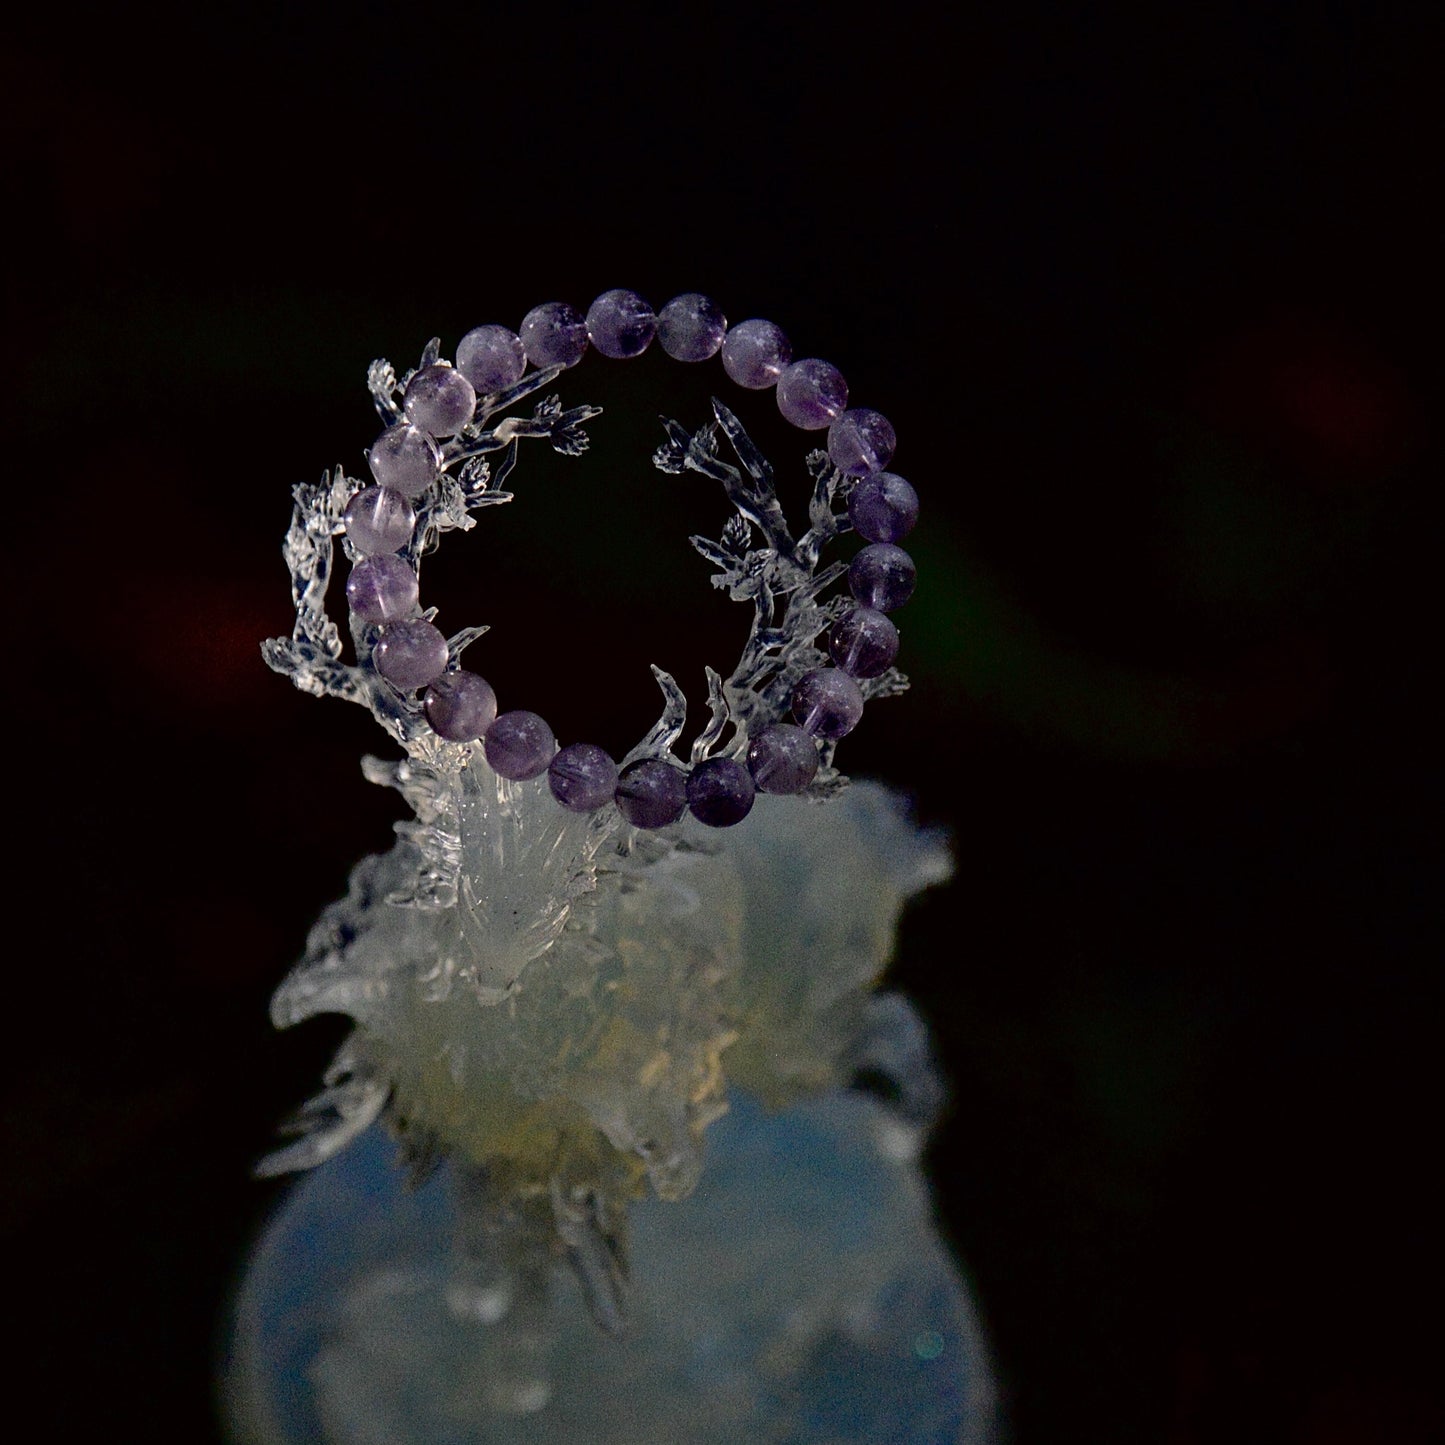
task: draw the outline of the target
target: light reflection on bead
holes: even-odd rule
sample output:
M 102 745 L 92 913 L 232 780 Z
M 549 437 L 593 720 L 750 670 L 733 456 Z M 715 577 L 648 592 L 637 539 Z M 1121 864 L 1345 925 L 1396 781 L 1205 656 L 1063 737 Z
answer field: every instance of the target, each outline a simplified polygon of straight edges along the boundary
M 741 322 L 727 331 L 721 347 L 722 360 L 726 373 L 738 385 L 751 390 L 761 390 L 775 385 L 792 357 L 791 345 L 785 333 L 773 322 L 755 318 Z
M 416 609 L 419 592 L 416 574 L 408 564 L 394 554 L 382 554 L 364 558 L 354 565 L 346 585 L 347 600 L 352 612 L 365 623 L 380 624 L 406 617 Z
M 817 430 L 827 427 L 841 414 L 847 403 L 848 389 L 842 374 L 828 362 L 815 358 L 807 358 L 793 363 L 782 372 L 777 384 L 777 400 L 779 409 L 786 420 L 803 430 Z
M 840 669 L 828 668 L 810 672 L 801 679 L 793 695 L 792 710 L 804 730 L 818 737 L 835 740 L 846 735 L 856 727 L 863 713 L 864 699 L 857 683 Z
M 395 553 L 411 539 L 415 523 L 415 510 L 405 496 L 390 488 L 374 486 L 363 489 L 352 498 L 343 515 L 343 520 L 349 540 L 361 555 Z
M 516 710 L 499 715 L 486 730 L 483 739 L 483 749 L 488 763 L 497 774 L 510 780 L 523 781 L 537 777 L 546 771 L 557 750 L 555 739 L 548 724 L 537 714 L 526 710 Z

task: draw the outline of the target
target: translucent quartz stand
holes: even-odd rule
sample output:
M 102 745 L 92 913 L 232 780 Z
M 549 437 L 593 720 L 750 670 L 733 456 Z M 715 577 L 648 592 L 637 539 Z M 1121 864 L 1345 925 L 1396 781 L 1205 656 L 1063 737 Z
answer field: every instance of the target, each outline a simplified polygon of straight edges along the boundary
M 633 1244 L 629 1330 L 616 1339 L 592 1324 L 574 1273 L 558 1267 L 553 1278 L 551 1384 L 498 1405 L 495 1379 L 513 1323 L 503 1294 L 447 1301 L 454 1227 L 449 1167 L 410 1191 L 394 1145 L 378 1127 L 298 1183 L 260 1240 L 239 1289 L 223 1403 L 234 1438 L 248 1445 L 524 1445 L 939 1445 L 992 1440 L 994 1391 L 973 1307 L 931 1223 L 930 1201 L 916 1158 L 918 1134 L 867 1095 L 835 1090 L 772 1116 L 734 1090 L 730 1111 L 707 1131 L 707 1164 L 695 1193 L 681 1204 L 648 1199 L 630 1209 Z

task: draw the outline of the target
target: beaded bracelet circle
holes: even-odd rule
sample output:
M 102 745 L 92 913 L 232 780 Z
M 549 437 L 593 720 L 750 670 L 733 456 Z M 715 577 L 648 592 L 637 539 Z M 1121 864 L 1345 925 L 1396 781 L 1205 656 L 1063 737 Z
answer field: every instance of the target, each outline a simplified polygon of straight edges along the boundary
M 467 332 L 449 363 L 431 341 L 416 369 L 399 378 L 387 361 L 373 362 L 367 381 L 386 428 L 365 454 L 374 482 L 366 486 L 337 469 L 317 487 L 299 486 L 287 546 L 297 613 L 294 637 L 264 644 L 266 661 L 307 689 L 363 700 L 402 744 L 414 745 L 426 731 L 446 743 L 479 747 L 494 773 L 517 782 L 546 776 L 552 796 L 567 810 L 587 814 L 614 804 L 625 822 L 646 830 L 667 827 L 689 811 L 706 826 L 729 827 L 748 815 L 757 791 L 825 797 L 840 780 L 832 768 L 832 747 L 858 724 L 867 698 L 901 692 L 908 682 L 893 666 L 900 635 L 889 617 L 914 591 L 915 564 L 898 544 L 918 519 L 918 499 L 910 483 L 886 469 L 897 445 L 893 426 L 876 410 L 847 407 L 848 387 L 837 368 L 815 357 L 793 361 L 790 341 L 775 323 L 754 318 L 729 327 L 717 303 L 695 292 L 675 297 L 657 313 L 634 291 L 612 289 L 595 299 L 585 316 L 564 302 L 545 303 L 527 313 L 518 332 L 490 323 Z M 498 712 L 497 695 L 486 679 L 459 666 L 461 651 L 488 629 L 473 626 L 447 639 L 419 604 L 418 562 L 444 531 L 473 527 L 472 511 L 513 498 L 502 489 L 523 438 L 545 436 L 559 453 L 578 456 L 589 444 L 581 424 L 600 413 L 590 405 L 565 410 L 556 396 L 538 403 L 530 418 L 502 415 L 581 361 L 589 347 L 614 360 L 639 356 L 655 339 L 671 358 L 697 364 L 718 355 L 730 380 L 750 392 L 774 388 L 781 415 L 802 431 L 826 431 L 827 447 L 807 457 L 814 484 L 807 533 L 794 541 L 773 489 L 771 470 L 729 408 L 713 400 L 714 422 L 692 434 L 673 421 L 653 463 L 666 472 L 695 470 L 722 482 L 737 512 L 717 542 L 693 536 L 692 545 L 719 570 L 713 584 L 754 605 L 753 627 L 737 668 L 726 681 L 708 668 L 710 720 L 695 740 L 688 766 L 671 754 L 686 715 L 682 693 L 668 673 L 653 667 L 667 703 L 662 718 L 619 765 L 598 745 L 582 742 L 559 748 L 549 723 L 529 710 Z M 358 666 L 340 664 L 340 637 L 323 610 L 332 541 L 339 534 L 352 567 L 346 586 Z M 825 543 L 851 528 L 867 543 L 848 564 L 816 569 Z M 741 465 L 724 464 L 716 453 L 720 428 Z M 820 601 L 820 594 L 845 577 L 850 596 Z M 506 452 L 494 476 L 485 456 Z M 765 545 L 749 548 L 756 528 Z

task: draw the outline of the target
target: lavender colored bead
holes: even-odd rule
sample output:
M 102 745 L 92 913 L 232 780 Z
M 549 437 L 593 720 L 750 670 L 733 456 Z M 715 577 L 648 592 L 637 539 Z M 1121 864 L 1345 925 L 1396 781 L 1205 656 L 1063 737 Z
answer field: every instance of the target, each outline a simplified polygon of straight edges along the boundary
M 895 625 L 881 612 L 859 607 L 847 614 L 834 625 L 829 634 L 829 651 L 836 665 L 853 678 L 871 678 L 881 675 L 893 663 L 899 648 L 899 634 Z
M 439 472 L 442 458 L 431 435 L 410 423 L 400 423 L 389 428 L 379 436 L 367 453 L 368 464 L 378 484 L 409 497 L 418 496 L 434 483 Z
M 856 727 L 863 713 L 864 699 L 856 681 L 839 669 L 829 668 L 810 672 L 801 679 L 793 695 L 792 710 L 804 730 L 815 736 L 831 740 L 843 737 Z
M 913 487 L 901 476 L 885 471 L 863 479 L 853 491 L 848 504 L 849 516 L 856 531 L 869 542 L 890 543 L 899 541 L 909 533 L 916 523 L 919 511 L 918 497 Z
M 363 555 L 395 553 L 411 539 L 415 523 L 415 511 L 406 497 L 391 488 L 372 486 L 362 490 L 353 497 L 343 515 L 347 536 L 357 551 Z
M 630 765 L 621 772 L 614 799 L 625 821 L 642 828 L 661 828 L 678 820 L 687 804 L 687 775 L 678 768 L 660 759 L 644 759 Z
M 782 373 L 777 382 L 777 402 L 782 415 L 792 424 L 804 430 L 818 430 L 829 426 L 843 411 L 847 404 L 848 389 L 842 374 L 828 362 L 813 358 L 809 358 L 792 363 Z
M 732 758 L 712 758 L 696 765 L 687 779 L 686 792 L 689 809 L 699 821 L 710 827 L 729 827 L 741 822 L 752 808 L 756 790 L 753 778 L 744 764 Z
M 451 741 L 463 742 L 482 737 L 497 716 L 497 700 L 493 688 L 481 676 L 465 671 L 457 670 L 444 673 L 432 682 L 424 696 L 423 705 L 429 724 L 438 735 Z
M 560 749 L 547 768 L 549 785 L 553 796 L 564 809 L 579 813 L 589 813 L 613 801 L 618 779 L 618 769 L 612 758 L 601 748 L 593 744 L 579 743 Z
M 850 565 L 848 575 L 850 591 L 856 600 L 865 607 L 881 612 L 890 612 L 902 606 L 912 595 L 916 581 L 916 566 L 906 551 L 892 544 L 870 544 L 857 554 Z
M 761 390 L 775 385 L 792 358 L 791 344 L 783 331 L 772 322 L 760 319 L 749 319 L 727 330 L 721 349 L 724 370 L 735 383 L 747 389 Z
M 571 366 L 580 361 L 589 344 L 585 320 L 576 309 L 564 302 L 550 302 L 535 307 L 524 317 L 520 330 L 520 336 L 527 359 L 538 369 L 556 365 Z
M 726 319 L 720 307 L 708 297 L 698 293 L 685 293 L 674 298 L 663 307 L 657 317 L 657 334 L 659 343 L 665 353 L 674 359 L 687 362 L 705 361 L 717 353 L 722 346 L 726 332 Z
M 812 737 L 800 727 L 785 722 L 769 726 L 750 742 L 747 756 L 749 769 L 759 791 L 774 794 L 794 794 L 802 791 L 811 784 L 818 770 L 819 762 L 817 746 Z
M 470 330 L 457 345 L 456 368 L 479 394 L 495 393 L 513 385 L 520 380 L 526 365 L 526 356 L 520 337 L 509 329 L 498 324 L 487 324 Z
M 498 716 L 487 729 L 483 739 L 484 752 L 488 763 L 497 774 L 510 780 L 523 781 L 538 777 L 546 770 L 557 751 L 556 741 L 548 725 L 538 714 L 523 710 L 516 710 Z
M 449 655 L 446 638 L 433 624 L 421 619 L 408 619 L 385 624 L 373 653 L 373 662 L 378 673 L 402 692 L 430 685 L 444 673 Z
M 637 293 L 623 289 L 614 289 L 603 293 L 594 300 L 586 315 L 586 329 L 592 345 L 603 355 L 613 359 L 627 359 L 641 354 L 650 344 L 656 332 L 657 319 L 649 304 Z
M 846 411 L 831 424 L 828 435 L 828 452 L 833 464 L 847 475 L 864 476 L 881 471 L 893 457 L 897 440 L 894 428 L 885 416 L 870 408 L 854 408 Z
M 407 386 L 402 403 L 405 414 L 414 425 L 434 437 L 450 437 L 461 431 L 471 420 L 476 407 L 476 394 L 470 382 L 458 370 L 438 362 L 417 372 Z
M 364 622 L 375 625 L 405 618 L 415 610 L 419 594 L 418 580 L 412 568 L 395 554 L 381 554 L 364 558 L 354 565 L 346 585 L 347 600 L 352 612 Z

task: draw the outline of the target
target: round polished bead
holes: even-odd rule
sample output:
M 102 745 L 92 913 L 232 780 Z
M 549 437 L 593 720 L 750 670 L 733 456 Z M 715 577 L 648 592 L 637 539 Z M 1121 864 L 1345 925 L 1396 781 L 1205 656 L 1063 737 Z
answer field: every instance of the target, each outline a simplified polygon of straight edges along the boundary
M 893 663 L 899 648 L 899 634 L 895 625 L 883 613 L 866 608 L 856 608 L 834 624 L 829 634 L 829 651 L 836 665 L 853 678 L 871 678 L 881 675 Z
M 385 624 L 373 653 L 373 662 L 378 673 L 400 691 L 409 691 L 431 684 L 444 673 L 449 655 L 446 637 L 431 623 L 421 619 L 408 619 Z
M 488 763 L 499 776 L 516 781 L 531 780 L 546 771 L 557 750 L 555 739 L 548 724 L 537 714 L 524 710 L 516 710 L 498 716 L 487 729 L 483 739 L 484 752 Z
M 463 742 L 482 737 L 497 716 L 497 700 L 494 690 L 482 677 L 470 672 L 458 670 L 444 673 L 432 682 L 424 696 L 423 705 L 429 724 L 438 735 L 451 741 Z
M 867 408 L 850 408 L 831 423 L 828 434 L 828 452 L 833 464 L 848 476 L 864 476 L 879 472 L 889 463 L 896 449 L 896 434 L 892 425 L 880 412 Z
M 774 386 L 792 358 L 791 344 L 783 331 L 772 322 L 760 319 L 750 319 L 737 324 L 728 330 L 723 341 L 721 351 L 724 370 L 735 383 L 747 389 L 759 390 Z
M 660 759 L 643 759 L 622 770 L 614 796 L 618 809 L 626 821 L 640 828 L 661 828 L 678 820 L 687 804 L 687 775 L 679 768 Z
M 687 362 L 705 361 L 717 353 L 722 346 L 726 332 L 726 319 L 720 307 L 708 297 L 698 293 L 685 293 L 674 298 L 663 307 L 657 318 L 657 334 L 659 343 L 665 353 L 674 359 Z
M 741 822 L 752 808 L 756 789 L 753 778 L 744 764 L 736 759 L 716 757 L 695 765 L 687 780 L 686 792 L 689 809 L 699 821 L 710 827 L 729 827 Z
M 346 583 L 346 595 L 351 610 L 364 622 L 375 625 L 405 618 L 415 610 L 419 594 L 418 580 L 414 571 L 405 561 L 393 554 L 381 554 L 363 558 L 354 565 Z
M 520 337 L 509 329 L 498 324 L 487 324 L 470 330 L 457 345 L 456 368 L 479 394 L 493 393 L 506 389 L 519 381 L 525 369 L 526 356 Z
M 759 791 L 772 794 L 793 794 L 803 791 L 811 784 L 818 770 L 819 762 L 817 747 L 812 736 L 796 725 L 778 722 L 766 728 L 750 742 L 747 756 L 748 767 Z
M 592 812 L 613 800 L 618 780 L 618 769 L 612 758 L 601 748 L 592 744 L 580 743 L 567 746 L 556 753 L 547 768 L 549 787 L 554 797 L 563 808 L 578 813 Z
M 361 555 L 395 553 L 410 540 L 415 523 L 415 511 L 406 497 L 392 488 L 373 486 L 362 489 L 352 498 L 343 515 L 347 537 Z
M 856 727 L 862 716 L 864 699 L 856 681 L 837 668 L 828 668 L 810 672 L 801 679 L 793 695 L 792 710 L 804 730 L 812 735 L 830 740 L 844 737 Z
M 649 304 L 637 293 L 623 289 L 614 289 L 603 293 L 592 302 L 586 317 L 586 329 L 592 345 L 603 355 L 613 359 L 628 359 L 641 354 L 648 346 L 656 333 L 657 319 Z
M 918 497 L 913 487 L 901 476 L 884 471 L 865 478 L 858 483 L 849 499 L 848 512 L 855 529 L 867 542 L 892 543 L 899 541 L 911 531 L 917 520 L 919 509 Z
M 586 323 L 578 311 L 565 302 L 549 302 L 535 307 L 524 317 L 519 334 L 527 359 L 538 369 L 554 366 L 572 366 L 582 359 L 588 345 Z
M 916 567 L 909 554 L 894 544 L 871 544 L 860 551 L 850 565 L 848 575 L 850 591 L 856 600 L 865 607 L 881 612 L 890 612 L 902 606 L 912 595 L 916 581 Z
M 450 437 L 461 431 L 472 419 L 476 403 L 476 393 L 466 377 L 449 365 L 438 363 L 418 371 L 408 384 L 402 402 L 404 413 L 414 425 L 434 437 Z
M 840 372 L 828 362 L 809 357 L 793 363 L 784 369 L 777 382 L 777 400 L 780 411 L 786 420 L 803 430 L 818 430 L 829 426 L 843 411 L 846 406 L 848 392 L 846 383 Z
M 409 497 L 416 497 L 432 485 L 441 469 L 441 455 L 431 435 L 414 425 L 403 422 L 390 427 L 377 438 L 367 454 L 368 465 L 378 484 Z

